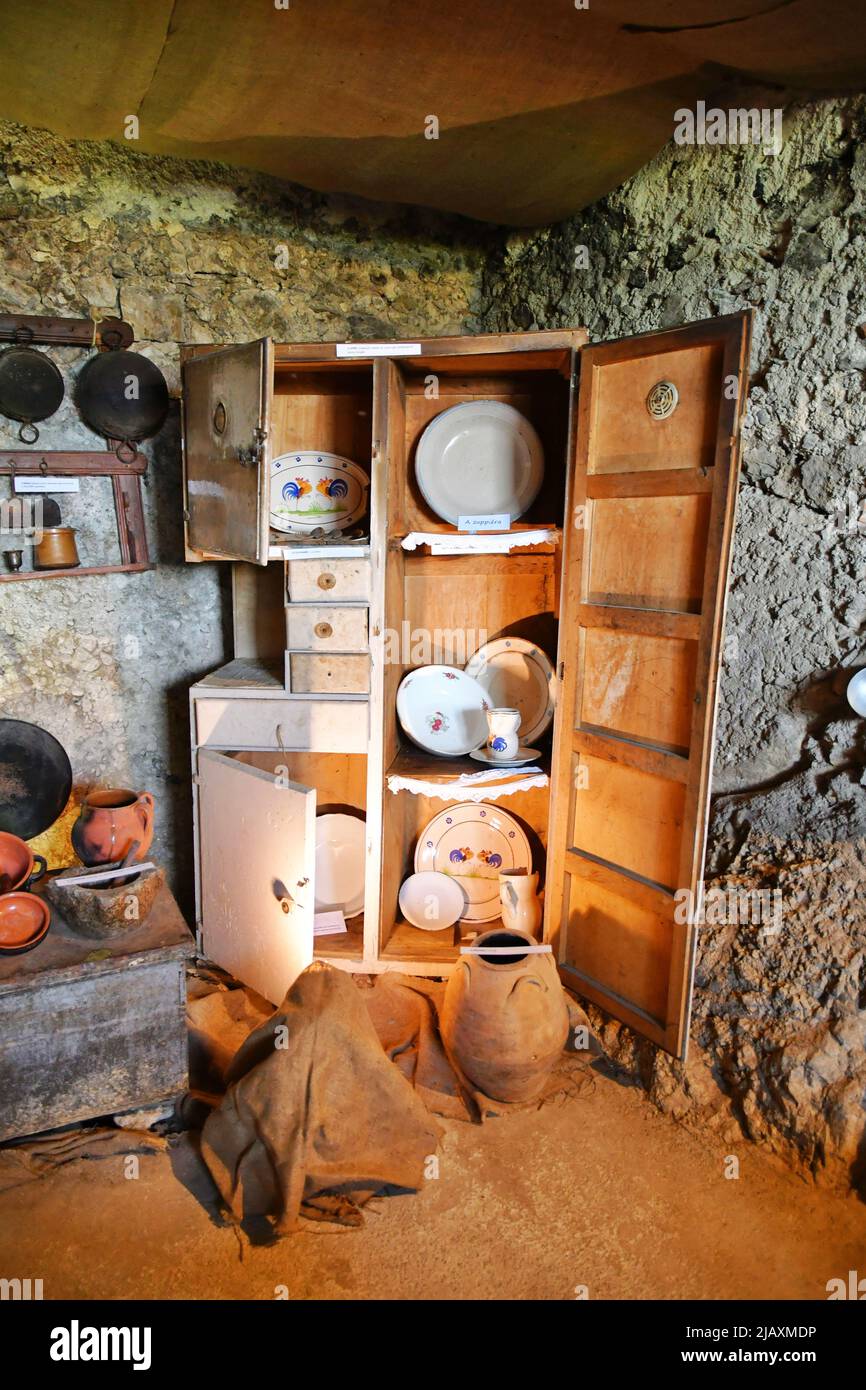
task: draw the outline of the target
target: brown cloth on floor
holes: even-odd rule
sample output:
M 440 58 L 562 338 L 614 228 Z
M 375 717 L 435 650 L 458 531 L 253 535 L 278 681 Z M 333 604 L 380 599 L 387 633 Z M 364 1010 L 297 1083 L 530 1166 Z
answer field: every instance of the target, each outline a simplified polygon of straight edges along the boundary
M 205 1122 L 200 1150 L 225 1204 L 252 1236 L 268 1228 L 277 1236 L 297 1228 L 299 1215 L 356 1225 L 363 1221 L 359 1208 L 372 1197 L 394 1189 L 417 1190 L 424 1178 L 425 1160 L 437 1150 L 441 1131 L 410 1084 L 385 1055 L 360 993 L 347 973 L 317 962 L 300 975 L 276 1013 L 246 1039 L 228 1071 L 229 1091 Z

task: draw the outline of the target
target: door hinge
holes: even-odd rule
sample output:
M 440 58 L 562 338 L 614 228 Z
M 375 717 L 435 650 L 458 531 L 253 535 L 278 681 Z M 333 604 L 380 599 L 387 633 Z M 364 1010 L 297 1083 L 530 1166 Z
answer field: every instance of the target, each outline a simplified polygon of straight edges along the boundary
M 192 785 L 198 788 L 201 784 L 201 779 L 199 774 L 193 774 L 192 779 Z
M 559 662 L 558 671 L 558 678 L 561 683 L 564 677 L 565 664 L 564 660 Z

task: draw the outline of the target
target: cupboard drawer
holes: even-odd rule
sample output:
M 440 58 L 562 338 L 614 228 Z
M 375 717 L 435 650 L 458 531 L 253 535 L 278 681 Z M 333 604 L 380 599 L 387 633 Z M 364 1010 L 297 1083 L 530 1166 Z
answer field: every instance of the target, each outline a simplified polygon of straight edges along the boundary
M 291 749 L 321 752 L 366 752 L 368 739 L 368 705 L 333 702 L 235 697 L 230 699 L 208 698 L 195 701 L 195 722 L 198 745 L 237 750 L 250 749 Z
M 368 611 L 366 607 L 324 607 L 316 605 L 291 605 L 286 609 L 287 619 L 287 646 L 290 650 L 334 652 L 366 652 L 368 645 Z
M 335 694 L 368 693 L 370 684 L 369 669 L 369 658 L 365 655 L 331 655 L 308 653 L 289 653 L 287 657 L 288 687 L 295 694 Z
M 365 559 L 344 559 L 324 560 L 308 559 L 286 561 L 286 595 L 289 602 L 320 602 L 324 600 L 345 601 L 370 601 L 370 561 Z

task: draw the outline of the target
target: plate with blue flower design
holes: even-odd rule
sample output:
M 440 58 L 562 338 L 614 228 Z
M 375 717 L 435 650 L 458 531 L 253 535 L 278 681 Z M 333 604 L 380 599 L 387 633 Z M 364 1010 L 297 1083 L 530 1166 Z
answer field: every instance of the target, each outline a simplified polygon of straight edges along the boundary
M 457 880 L 467 899 L 461 921 L 476 924 L 493 921 L 500 916 L 499 873 L 503 870 L 523 869 L 528 873 L 532 870 L 531 850 L 526 834 L 515 819 L 496 805 L 484 803 L 456 803 L 439 812 L 421 831 L 415 850 L 414 867 L 416 872 L 429 871 L 444 873 Z
M 269 502 L 269 521 L 272 529 L 289 533 L 308 533 L 318 530 L 328 533 L 345 529 L 360 519 L 367 510 L 369 479 L 360 466 L 350 460 L 327 452 L 301 451 L 282 455 L 272 460 Z

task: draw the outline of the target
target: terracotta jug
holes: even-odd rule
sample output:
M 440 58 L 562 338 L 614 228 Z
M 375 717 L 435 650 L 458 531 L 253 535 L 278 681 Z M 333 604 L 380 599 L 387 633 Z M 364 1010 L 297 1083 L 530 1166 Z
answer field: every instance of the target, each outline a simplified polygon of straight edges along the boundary
M 519 869 L 499 872 L 499 888 L 502 923 L 506 929 L 526 932 L 529 937 L 537 938 L 542 918 L 541 906 L 537 896 L 538 874 Z
M 483 955 L 483 947 L 535 945 L 526 933 L 497 929 L 480 935 L 473 944 L 478 954 L 462 955 L 447 984 L 439 1026 L 446 1049 L 468 1080 L 490 1098 L 506 1102 L 526 1102 L 538 1097 L 567 1039 L 570 1019 L 552 952 L 510 956 Z
M 71 834 L 72 843 L 76 853 L 85 865 L 90 866 L 122 860 L 134 842 L 139 841 L 140 847 L 135 856 L 135 861 L 142 861 L 146 856 L 153 838 L 154 797 L 148 792 L 137 793 L 128 789 L 107 789 L 89 793 L 83 802 Z

